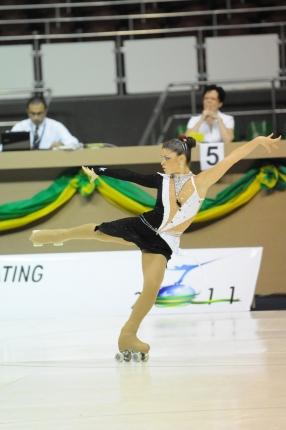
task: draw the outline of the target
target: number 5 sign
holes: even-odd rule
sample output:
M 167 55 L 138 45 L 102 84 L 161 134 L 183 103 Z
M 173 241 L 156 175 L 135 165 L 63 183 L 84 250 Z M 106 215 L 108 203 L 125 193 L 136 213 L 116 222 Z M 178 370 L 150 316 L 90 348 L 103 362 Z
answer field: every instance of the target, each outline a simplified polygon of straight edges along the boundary
M 224 158 L 224 143 L 222 142 L 219 142 L 215 143 L 201 143 L 199 147 L 200 149 L 200 166 L 201 170 L 206 170 L 210 168 L 216 164 Z

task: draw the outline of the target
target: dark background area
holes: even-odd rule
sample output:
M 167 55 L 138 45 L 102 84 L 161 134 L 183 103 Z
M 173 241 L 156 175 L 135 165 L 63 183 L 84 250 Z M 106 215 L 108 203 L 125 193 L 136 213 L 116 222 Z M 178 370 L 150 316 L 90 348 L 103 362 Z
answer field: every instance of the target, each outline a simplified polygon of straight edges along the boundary
M 155 105 L 158 100 L 159 94 L 121 96 L 62 98 L 53 98 L 50 106 L 48 116 L 64 123 L 72 133 L 85 143 L 105 142 L 120 146 L 132 146 L 137 145 L 152 114 Z M 270 90 L 237 90 L 227 92 L 227 98 L 222 111 L 227 112 L 261 109 L 270 109 L 271 103 L 271 97 Z M 165 122 L 169 116 L 175 114 L 191 114 L 190 94 L 186 92 L 173 94 L 168 98 L 163 111 Z M 18 121 L 26 118 L 25 107 L 26 100 L 0 101 L 0 113 L 1 121 Z M 249 139 L 249 123 L 254 120 L 258 121 L 267 120 L 269 128 L 272 129 L 272 119 L 270 114 L 266 115 L 235 117 L 235 141 Z M 177 136 L 179 128 L 186 126 L 187 120 L 175 120 L 171 125 L 165 139 Z M 279 88 L 277 92 L 277 108 L 286 108 L 286 88 Z M 286 136 L 286 127 L 285 114 L 277 115 L 277 133 Z M 197 93 L 197 109 L 200 113 L 201 105 L 201 95 Z

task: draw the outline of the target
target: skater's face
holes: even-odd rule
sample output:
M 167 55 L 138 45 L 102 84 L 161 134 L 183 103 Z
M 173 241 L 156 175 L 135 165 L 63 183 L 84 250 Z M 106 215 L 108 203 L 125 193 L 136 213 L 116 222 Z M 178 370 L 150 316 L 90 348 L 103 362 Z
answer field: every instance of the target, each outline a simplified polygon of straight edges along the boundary
M 188 167 L 186 163 L 186 158 L 183 154 L 179 155 L 175 152 L 171 150 L 166 148 L 162 148 L 161 155 L 161 165 L 163 170 L 165 174 L 183 173 Z

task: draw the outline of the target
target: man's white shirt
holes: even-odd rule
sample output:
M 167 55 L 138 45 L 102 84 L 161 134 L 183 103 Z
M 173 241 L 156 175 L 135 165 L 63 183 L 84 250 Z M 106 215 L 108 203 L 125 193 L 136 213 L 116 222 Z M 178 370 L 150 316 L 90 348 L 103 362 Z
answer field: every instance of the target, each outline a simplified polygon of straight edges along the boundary
M 217 121 L 215 121 L 211 127 L 206 121 L 203 121 L 198 131 L 198 132 L 203 134 L 204 136 L 203 142 L 210 143 L 222 142 L 223 140 L 219 128 Z M 234 129 L 234 117 L 230 115 L 225 114 L 219 111 L 218 110 L 218 114 L 227 129 Z M 187 129 L 193 128 L 200 119 L 201 115 L 192 116 L 189 121 L 187 125 Z
M 77 138 L 73 136 L 63 124 L 55 120 L 46 117 L 43 122 L 39 126 L 38 131 L 38 135 L 40 139 L 39 149 L 50 149 L 54 142 L 60 142 L 64 145 L 66 149 L 77 149 L 82 147 Z M 26 119 L 21 121 L 14 125 L 11 131 L 25 131 L 30 132 L 30 143 L 32 149 L 35 135 L 36 126 L 30 119 Z

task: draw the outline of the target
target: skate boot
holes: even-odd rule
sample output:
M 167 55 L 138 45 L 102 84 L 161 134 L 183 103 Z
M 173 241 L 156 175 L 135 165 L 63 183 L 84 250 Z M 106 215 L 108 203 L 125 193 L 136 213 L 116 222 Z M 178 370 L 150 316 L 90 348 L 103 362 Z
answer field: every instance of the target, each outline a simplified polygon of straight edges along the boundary
M 62 246 L 64 241 L 65 231 L 65 229 L 57 229 L 53 230 L 33 230 L 32 234 L 29 239 L 33 244 L 34 247 L 40 247 L 44 245 L 51 244 L 55 246 Z
M 116 354 L 115 359 L 120 362 L 124 361 L 128 362 L 132 360 L 136 362 L 147 362 L 149 358 L 148 351 L 149 353 L 150 347 L 148 344 L 141 341 L 137 338 L 135 334 L 129 333 L 121 332 L 120 336 L 118 340 L 118 344 L 119 352 Z

